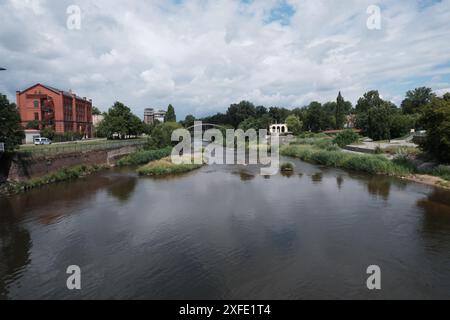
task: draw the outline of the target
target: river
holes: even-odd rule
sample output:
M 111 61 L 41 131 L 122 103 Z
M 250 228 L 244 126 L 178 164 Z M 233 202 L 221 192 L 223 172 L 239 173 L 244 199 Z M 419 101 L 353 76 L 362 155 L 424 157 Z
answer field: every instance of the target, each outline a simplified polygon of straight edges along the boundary
M 296 167 L 294 175 L 259 176 L 259 168 L 250 166 L 209 166 L 182 176 L 159 179 L 138 177 L 131 168 L 104 171 L 80 180 L 52 185 L 23 194 L 0 199 L 0 299 L 408 299 L 431 298 L 450 299 L 450 192 L 389 177 L 374 177 L 311 165 L 294 160 Z M 81 268 L 82 290 L 69 291 L 66 286 L 66 268 L 76 264 Z M 382 290 L 367 290 L 367 269 L 371 264 L 381 267 Z

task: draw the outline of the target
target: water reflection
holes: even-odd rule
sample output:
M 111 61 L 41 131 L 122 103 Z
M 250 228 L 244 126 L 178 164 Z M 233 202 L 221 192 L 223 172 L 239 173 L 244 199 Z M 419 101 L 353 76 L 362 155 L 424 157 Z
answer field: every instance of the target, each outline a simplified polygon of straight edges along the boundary
M 17 281 L 21 276 L 21 272 L 30 261 L 30 252 L 32 245 L 31 237 L 28 231 L 18 223 L 18 218 L 15 214 L 10 202 L 8 199 L 0 199 L 0 208 L 2 209 L 0 213 L 0 299 L 7 299 L 9 291 L 8 288 L 8 284 L 12 281 Z
M 424 213 L 423 218 L 423 231 L 429 234 L 445 234 L 450 241 L 450 201 L 449 192 L 446 190 L 438 188 L 435 188 L 432 193 L 431 193 L 425 198 L 417 201 L 417 206 L 422 209 Z
M 79 298 L 120 299 L 237 299 L 374 298 L 365 285 L 364 272 L 368 264 L 381 263 L 388 272 L 384 290 L 376 297 L 391 298 L 450 298 L 450 193 L 390 178 L 351 174 L 335 169 L 322 170 L 314 165 L 295 162 L 298 178 L 287 179 L 280 174 L 261 178 L 259 168 L 248 166 L 209 166 L 185 175 L 157 179 L 137 176 L 130 170 L 113 170 L 66 184 L 59 184 L 0 201 L 0 298 L 70 298 L 74 294 L 66 290 L 63 270 L 61 285 L 58 277 L 35 277 L 36 273 L 52 275 L 77 261 L 84 270 L 87 285 L 79 294 Z
M 312 182 L 315 184 L 321 183 L 323 179 L 323 172 L 316 172 L 318 173 L 314 173 L 311 177 Z
M 235 172 L 232 173 L 240 176 L 241 181 L 250 181 L 254 179 L 255 177 L 255 175 L 244 170 L 239 170 L 241 171 Z
M 133 176 L 129 176 L 125 177 L 121 177 L 120 179 L 113 179 L 116 181 L 111 181 L 107 190 L 110 195 L 111 195 L 121 202 L 125 203 L 129 200 L 135 189 L 137 184 L 137 177 Z
M 385 200 L 387 201 L 389 198 L 391 187 L 391 179 L 386 177 L 381 177 L 375 176 L 377 177 L 372 177 L 368 180 L 367 185 L 367 189 L 369 193 L 376 197 L 380 197 Z
M 337 185 L 339 190 L 341 190 L 343 185 L 344 179 L 342 175 L 338 175 L 336 178 Z
M 282 171 L 280 172 L 282 176 L 289 178 L 290 178 L 295 175 L 294 171 Z

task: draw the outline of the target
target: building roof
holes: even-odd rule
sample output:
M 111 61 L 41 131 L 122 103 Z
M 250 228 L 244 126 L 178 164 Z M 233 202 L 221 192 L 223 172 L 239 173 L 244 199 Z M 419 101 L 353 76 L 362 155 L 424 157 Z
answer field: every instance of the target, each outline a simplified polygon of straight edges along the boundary
M 69 97 L 73 97 L 74 95 L 73 93 L 55 88 L 55 87 L 50 86 L 39 83 L 36 84 L 24 90 L 18 92 L 20 92 L 20 93 L 28 91 L 32 89 L 37 86 L 41 86 L 45 88 L 58 94 L 62 94 Z M 84 100 L 85 99 L 80 97 L 76 95 L 75 96 L 76 98 L 82 100 Z

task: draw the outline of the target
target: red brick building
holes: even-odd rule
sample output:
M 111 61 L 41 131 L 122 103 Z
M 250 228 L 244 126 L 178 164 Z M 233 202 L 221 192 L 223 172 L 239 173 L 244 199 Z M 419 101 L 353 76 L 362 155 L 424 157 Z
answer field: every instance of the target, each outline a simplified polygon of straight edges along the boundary
M 57 133 L 74 132 L 78 132 L 89 138 L 92 137 L 92 130 L 93 126 L 92 119 L 92 101 L 86 98 L 82 98 L 71 92 L 64 91 L 48 86 L 37 84 L 27 89 L 16 93 L 17 104 L 21 118 L 22 124 L 25 128 L 29 122 L 36 120 L 40 121 L 40 129 L 47 128 L 54 129 Z

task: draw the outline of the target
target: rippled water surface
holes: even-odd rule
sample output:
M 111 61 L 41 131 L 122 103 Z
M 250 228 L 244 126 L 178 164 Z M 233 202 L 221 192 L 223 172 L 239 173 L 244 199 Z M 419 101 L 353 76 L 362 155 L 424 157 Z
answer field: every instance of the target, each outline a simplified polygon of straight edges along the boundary
M 230 166 L 208 166 L 187 175 L 163 179 L 139 178 L 131 169 L 106 171 L 78 181 L 54 185 L 22 195 L 0 199 L 0 298 L 17 299 L 123 298 L 130 299 L 290 299 L 316 298 L 327 299 L 348 298 L 371 299 L 390 298 L 450 298 L 450 192 L 385 177 L 369 177 L 296 162 L 296 172 L 290 176 L 260 177 L 258 168 Z M 74 292 L 66 289 L 66 268 L 70 265 L 80 265 L 82 272 L 82 290 Z M 380 265 L 382 272 L 382 290 L 375 292 L 366 289 L 366 270 L 369 265 Z

